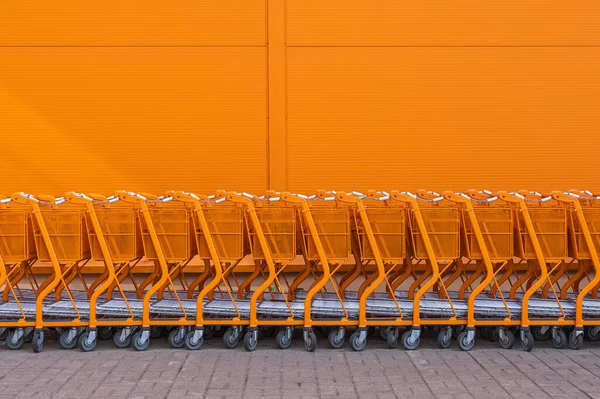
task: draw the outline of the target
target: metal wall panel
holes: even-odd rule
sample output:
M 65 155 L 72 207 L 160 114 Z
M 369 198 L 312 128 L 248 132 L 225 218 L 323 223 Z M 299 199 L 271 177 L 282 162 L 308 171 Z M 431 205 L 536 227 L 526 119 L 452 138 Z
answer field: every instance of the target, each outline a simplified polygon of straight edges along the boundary
M 66 190 L 74 190 L 110 193 L 117 189 L 162 193 L 169 188 L 211 193 L 220 188 L 263 192 L 267 186 L 267 161 L 266 157 L 267 127 L 265 53 L 264 47 L 106 48 L 61 47 L 57 48 L 0 48 L 0 154 L 0 188 L 5 195 L 17 190 L 61 194 Z
M 459 47 L 440 48 L 364 47 L 289 47 L 288 52 L 288 179 L 290 190 L 309 193 L 319 188 L 346 190 L 388 189 L 413 190 L 420 188 L 463 190 L 471 188 L 486 188 L 491 190 L 528 188 L 542 190 L 588 187 L 600 190 L 597 174 L 600 124 L 600 48 L 493 47 L 481 48 Z
M 417 1 L 391 0 L 287 0 L 287 37 L 289 46 L 495 46 L 600 45 L 600 2 L 593 0 L 552 1 L 540 0 L 507 0 L 501 1 L 457 0 L 453 1 L 441 0 Z

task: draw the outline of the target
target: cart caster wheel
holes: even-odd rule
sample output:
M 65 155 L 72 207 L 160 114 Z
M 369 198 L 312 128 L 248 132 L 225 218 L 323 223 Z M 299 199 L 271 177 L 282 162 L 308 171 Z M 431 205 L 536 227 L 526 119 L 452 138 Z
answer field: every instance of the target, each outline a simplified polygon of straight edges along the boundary
M 113 332 L 111 327 L 99 327 L 97 331 L 98 331 L 98 339 L 101 340 L 109 340 L 112 336 L 112 332 Z
M 558 328 L 557 327 L 555 335 L 554 333 L 552 337 L 552 342 L 553 346 L 557 349 L 564 349 L 568 343 L 566 334 L 562 329 Z
M 458 336 L 467 329 L 465 325 L 458 325 L 453 328 L 452 335 L 453 338 L 458 339 Z
M 31 343 L 33 339 L 33 337 L 35 330 L 32 329 L 30 332 L 25 335 L 24 340 L 25 343 Z
M 420 345 L 420 336 L 415 339 L 416 340 L 411 340 L 411 336 L 412 334 L 411 330 L 407 330 L 402 336 L 402 344 L 405 350 L 413 350 L 417 349 Z
M 148 348 L 150 343 L 150 339 L 149 338 L 143 341 L 142 342 L 142 337 L 143 331 L 139 331 L 134 334 L 132 338 L 133 346 L 136 351 L 144 351 Z
M 479 330 L 481 337 L 485 339 L 485 340 L 489 340 L 490 327 L 480 327 Z
M 0 333 L 0 343 L 5 341 L 7 336 L 9 332 L 10 331 L 6 328 L 0 328 L 1 332 Z
M 568 342 L 571 349 L 576 350 L 580 350 L 583 346 L 583 333 L 580 332 L 578 335 L 575 329 L 570 333 L 569 337 L 569 341 Z
M 278 332 L 276 336 L 276 342 L 279 349 L 287 349 L 290 347 L 292 342 L 291 338 L 288 338 L 287 332 L 286 329 L 283 329 Z
M 180 333 L 179 329 L 175 329 L 170 332 L 168 339 L 168 341 L 171 347 L 175 349 L 179 349 L 183 347 L 185 345 L 185 341 L 186 335 L 182 337 Z
M 391 327 L 387 326 L 385 327 L 380 327 L 379 332 L 381 340 L 386 341 L 388 340 L 388 335 L 391 330 Z
M 366 336 L 361 343 L 360 336 L 360 331 L 357 330 L 351 335 L 349 340 L 351 349 L 358 352 L 362 351 L 366 348 L 367 341 Z
M 309 331 L 305 334 L 304 343 L 306 351 L 310 352 L 314 352 L 316 350 L 317 344 L 317 339 L 315 334 L 313 330 Z
M 203 340 L 204 339 L 212 339 L 214 336 L 214 331 L 213 326 L 208 326 L 204 328 Z
M 334 329 L 329 333 L 328 338 L 329 346 L 333 349 L 340 349 L 344 346 L 345 340 L 345 331 L 342 331 L 341 335 L 339 329 Z
M 593 326 L 595 327 L 590 327 L 585 329 L 585 334 L 588 340 L 592 341 L 596 341 L 600 340 L 600 326 Z
M 113 341 L 116 347 L 119 348 L 126 348 L 130 346 L 132 337 L 130 333 L 125 337 L 123 339 L 121 331 L 117 331 L 114 335 L 113 337 Z
M 431 326 L 426 329 L 430 336 L 435 337 L 433 336 L 438 336 L 441 330 L 440 326 Z
M 223 336 L 223 340 L 224 344 L 227 349 L 231 349 L 236 348 L 239 342 L 239 337 L 240 333 L 236 333 L 233 329 L 228 329 L 224 334 Z
M 224 326 L 216 325 L 214 326 L 212 326 L 212 336 L 215 337 L 223 337 L 225 333 L 226 329 Z
M 97 342 L 96 338 L 89 342 L 88 341 L 89 332 L 85 331 L 87 332 L 82 333 L 79 338 L 79 345 L 82 351 L 87 352 L 93 351 L 96 348 Z
M 19 337 L 21 338 L 15 339 L 16 333 L 17 335 L 17 330 L 13 330 L 8 333 L 6 340 L 6 344 L 9 349 L 13 350 L 17 350 L 22 348 L 24 344 L 24 336 Z
M 204 342 L 204 336 L 200 337 L 195 344 L 193 341 L 194 332 L 193 330 L 188 332 L 185 336 L 184 341 L 185 347 L 189 350 L 199 350 L 202 346 Z
M 396 349 L 398 345 L 399 331 L 397 328 L 390 328 L 387 335 L 387 344 L 389 349 Z
M 498 342 L 499 340 L 499 332 L 497 327 L 493 327 L 489 330 L 488 337 L 488 341 L 491 342 Z
M 546 326 L 536 326 L 531 328 L 532 335 L 536 341 L 546 341 L 551 338 L 552 329 L 550 327 Z
M 458 335 L 457 339 L 459 348 L 463 351 L 469 351 L 473 348 L 475 343 L 475 339 L 468 340 L 468 333 L 467 331 L 463 331 Z
M 532 334 L 530 331 L 526 331 L 521 341 L 521 345 L 522 349 L 528 352 L 532 351 L 534 347 L 534 339 Z
M 77 340 L 77 336 L 76 334 L 74 338 L 69 339 L 70 330 L 68 329 L 62 332 L 59 339 L 60 346 L 64 349 L 72 349 L 76 347 L 78 342 Z
M 43 342 L 44 338 L 43 337 L 43 333 L 39 332 L 36 331 L 33 336 L 32 339 L 32 348 L 34 353 L 39 353 L 42 351 L 43 347 Z
M 516 341 L 516 339 L 514 333 L 509 329 L 504 329 L 503 336 L 502 338 L 499 338 L 499 342 L 500 346 L 504 349 L 512 349 Z
M 450 347 L 452 340 L 452 333 L 446 329 L 441 329 L 438 333 L 437 338 L 438 346 L 442 349 L 447 349 Z
M 150 337 L 155 339 L 160 338 L 162 334 L 161 327 L 159 326 L 151 326 L 150 329 Z
M 244 337 L 244 347 L 246 351 L 250 352 L 254 351 L 257 347 L 258 340 L 256 339 L 254 331 L 247 331 Z

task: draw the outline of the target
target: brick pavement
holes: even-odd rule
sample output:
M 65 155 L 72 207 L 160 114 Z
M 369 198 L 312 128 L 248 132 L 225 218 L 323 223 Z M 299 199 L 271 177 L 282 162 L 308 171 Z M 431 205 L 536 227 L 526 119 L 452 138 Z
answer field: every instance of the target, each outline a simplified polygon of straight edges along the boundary
M 116 350 L 110 342 L 100 342 L 96 351 L 89 353 L 61 350 L 56 342 L 48 342 L 40 355 L 32 354 L 29 345 L 16 353 L 0 345 L 0 391 L 3 397 L 20 398 L 128 397 L 133 398 L 167 397 L 254 398 L 263 397 L 282 398 L 347 398 L 434 397 L 443 398 L 566 397 L 571 398 L 600 397 L 600 344 L 586 342 L 582 351 L 557 350 L 542 342 L 532 353 L 525 353 L 517 346 L 511 350 L 503 350 L 479 338 L 475 351 L 461 352 L 455 346 L 447 350 L 435 350 L 435 338 L 425 338 L 420 350 L 409 352 L 400 349 L 390 350 L 375 337 L 370 338 L 367 350 L 358 354 L 347 347 L 341 350 L 329 350 L 325 339 L 321 338 L 316 353 L 306 353 L 299 332 L 291 348 L 284 351 L 277 349 L 273 337 L 260 340 L 258 351 L 247 353 L 241 345 L 235 350 L 223 350 L 218 337 L 206 342 L 201 351 L 171 350 L 165 340 L 154 340 L 147 352 L 136 352 L 132 349 Z

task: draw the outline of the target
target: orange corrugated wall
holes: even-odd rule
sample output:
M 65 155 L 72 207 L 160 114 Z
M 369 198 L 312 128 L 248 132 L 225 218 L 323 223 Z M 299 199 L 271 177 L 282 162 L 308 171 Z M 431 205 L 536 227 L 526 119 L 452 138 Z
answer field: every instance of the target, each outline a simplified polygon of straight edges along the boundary
M 209 193 L 220 188 L 261 192 L 268 188 L 306 192 L 320 188 L 353 189 L 534 189 L 542 191 L 575 187 L 600 190 L 597 175 L 600 145 L 600 2 L 589 0 L 561 2 L 507 0 L 503 2 L 472 0 L 414 2 L 401 0 L 267 0 L 79 1 L 3 0 L 0 9 L 0 194 L 23 191 L 59 194 L 68 189 L 108 193 L 116 189 L 157 192 L 175 188 Z

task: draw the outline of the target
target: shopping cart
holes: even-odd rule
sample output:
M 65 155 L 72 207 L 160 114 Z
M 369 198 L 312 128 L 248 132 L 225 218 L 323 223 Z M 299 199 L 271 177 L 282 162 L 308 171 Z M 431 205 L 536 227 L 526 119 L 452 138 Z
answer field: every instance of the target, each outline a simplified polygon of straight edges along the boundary
M 58 198 L 47 195 L 34 196 L 22 193 L 18 193 L 12 196 L 12 202 L 31 206 L 33 214 L 32 221 L 33 236 L 38 260 L 51 262 L 53 271 L 51 275 L 36 288 L 35 309 L 31 308 L 31 317 L 35 317 L 35 331 L 31 341 L 34 352 L 39 352 L 43 349 L 44 335 L 44 328 L 54 328 L 59 335 L 59 341 L 62 348 L 70 349 L 76 346 L 79 333 L 88 325 L 90 292 L 83 277 L 81 270 L 90 259 L 90 249 L 86 230 L 84 226 L 84 208 L 79 204 L 73 204 L 62 197 Z M 76 277 L 80 277 L 80 283 L 83 289 L 78 291 L 72 290 L 70 286 Z M 54 301 L 49 299 L 53 292 Z
M 9 349 L 20 349 L 27 338 L 31 338 L 35 325 L 35 299 L 39 287 L 36 277 L 31 268 L 37 259 L 32 221 L 31 222 L 32 209 L 31 205 L 13 201 L 12 197 L 0 197 L 0 287 L 4 287 L 2 293 L 2 301 L 0 305 L 0 340 L 6 340 L 6 344 Z M 21 280 L 26 279 L 29 289 L 20 286 Z
M 493 341 L 498 340 L 503 348 L 511 348 L 516 340 L 511 327 L 519 325 L 520 302 L 507 300 L 507 294 L 502 292 L 502 286 L 496 277 L 500 272 L 504 272 L 512 266 L 512 259 L 514 254 L 513 213 L 509 204 L 495 196 L 491 192 L 470 190 L 468 194 L 448 192 L 444 192 L 444 197 L 460 206 L 461 230 L 461 255 L 471 263 L 475 263 L 476 267 L 468 275 L 466 266 L 461 274 L 463 282 L 459 290 L 458 297 L 461 301 L 468 295 L 467 329 L 456 336 L 460 350 L 471 350 L 475 343 L 475 327 L 481 327 L 482 335 Z M 438 337 L 438 344 L 444 348 L 449 346 L 451 338 L 447 335 Z M 489 298 L 479 297 L 486 289 L 490 290 Z
M 566 269 L 565 259 L 567 258 L 567 222 L 566 209 L 556 195 L 544 196 L 539 193 L 522 191 L 517 193 L 498 192 L 499 198 L 512 204 L 515 217 L 515 255 L 526 262 L 527 269 L 512 285 L 509 298 L 517 300 L 517 291 L 522 289 L 521 308 L 521 345 L 524 350 L 531 351 L 534 346 L 534 336 L 551 335 L 554 346 L 562 349 L 567 343 L 566 333 L 561 327 L 574 325 L 575 305 L 567 301 L 561 301 L 556 289 L 559 283 L 559 279 L 564 273 Z
M 95 349 L 98 338 L 105 340 L 113 337 L 116 346 L 122 348 L 130 345 L 133 330 L 141 326 L 142 307 L 141 291 L 125 292 L 122 286 L 123 280 L 129 277 L 134 287 L 138 287 L 132 271 L 144 254 L 142 246 L 141 235 L 137 214 L 139 213 L 138 198 L 122 192 L 110 197 L 94 194 L 87 195 L 71 192 L 65 195 L 66 201 L 85 206 L 85 222 L 90 244 L 91 260 L 104 263 L 104 270 L 96 280 L 89 287 L 90 296 L 89 305 L 89 327 L 79 336 L 79 346 L 84 352 Z M 118 290 L 118 298 L 113 298 L 114 290 Z M 116 334 L 112 335 L 115 328 L 122 329 Z
M 563 285 L 561 292 L 561 300 L 567 299 L 569 291 L 576 295 L 575 306 L 575 326 L 568 336 L 568 342 L 570 347 L 577 350 L 582 348 L 583 344 L 584 333 L 592 341 L 600 340 L 600 302 L 597 295 L 598 288 L 600 284 L 600 264 L 598 256 L 598 246 L 600 242 L 600 198 L 587 191 L 570 190 L 566 193 L 553 192 L 553 196 L 567 207 L 567 211 L 570 240 L 569 252 L 571 257 L 577 261 L 578 269 Z M 588 282 L 580 291 L 579 286 L 584 277 L 588 277 Z
M 399 200 L 409 204 L 408 223 L 410 254 L 415 262 L 409 262 L 410 273 L 403 273 L 415 277 L 404 297 L 412 303 L 412 327 L 402 335 L 401 339 L 404 349 L 411 350 L 419 348 L 422 325 L 440 329 L 438 336 L 439 341 L 440 335 L 452 337 L 452 327 L 459 328 L 466 324 L 466 305 L 452 296 L 448 290 L 444 278 L 452 275 L 453 268 L 461 267 L 459 245 L 459 215 L 457 206 L 436 193 L 420 190 L 416 194 L 392 192 L 392 199 Z M 387 333 L 388 347 L 395 347 L 400 334 L 398 328 L 393 328 Z
M 186 204 L 193 210 L 193 222 L 199 257 L 204 261 L 205 269 L 187 288 L 187 299 L 182 301 L 186 314 L 180 313 L 182 324 L 192 327 L 189 331 L 182 327 L 178 329 L 177 341 L 170 339 L 172 346 L 179 347 L 185 345 L 188 349 L 197 350 L 203 345 L 204 338 L 211 335 L 215 329 L 227 328 L 223 335 L 223 342 L 228 349 L 236 347 L 242 334 L 242 327 L 249 324 L 250 310 L 250 301 L 237 295 L 240 285 L 233 270 L 249 252 L 248 237 L 245 226 L 247 222 L 244 215 L 246 205 L 243 201 L 236 201 L 240 196 L 220 190 L 215 196 L 198 196 L 194 194 L 176 191 L 173 196 L 176 201 Z
M 178 280 L 180 284 L 179 291 L 183 293 L 189 290 L 184 270 L 187 265 L 197 254 L 197 247 L 195 242 L 192 215 L 192 209 L 187 203 L 174 201 L 174 192 L 169 192 L 166 196 L 158 197 L 147 194 L 137 195 L 132 193 L 128 195 L 137 199 L 141 215 L 139 219 L 141 225 L 142 241 L 146 258 L 154 262 L 155 266 L 154 271 L 138 286 L 138 292 L 144 292 L 142 306 L 142 329 L 133 334 L 132 341 L 134 348 L 139 351 L 147 349 L 152 335 L 159 335 L 160 330 L 156 327 L 170 328 L 179 327 L 171 331 L 169 340 L 173 346 L 174 341 L 180 347 L 184 345 L 185 327 L 191 325 L 188 316 L 186 307 L 174 281 Z M 164 297 L 167 289 L 168 297 Z

